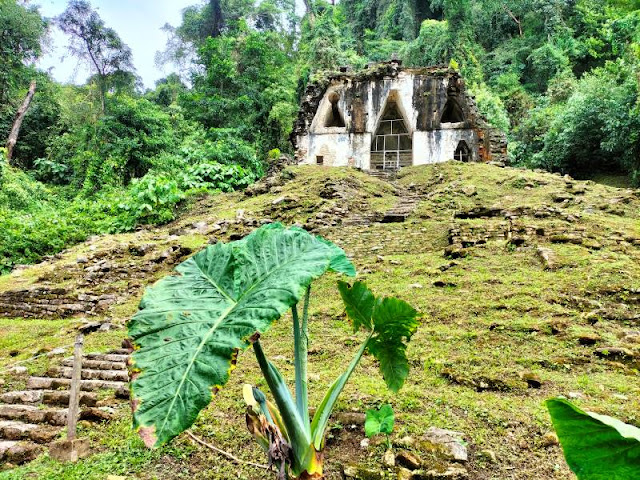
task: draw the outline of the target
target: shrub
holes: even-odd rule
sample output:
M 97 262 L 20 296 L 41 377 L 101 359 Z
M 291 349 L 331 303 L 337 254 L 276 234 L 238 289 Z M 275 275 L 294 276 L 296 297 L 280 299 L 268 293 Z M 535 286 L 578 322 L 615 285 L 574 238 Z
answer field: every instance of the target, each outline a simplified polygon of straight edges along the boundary
M 403 53 L 403 57 L 408 65 L 415 66 L 433 65 L 447 63 L 451 54 L 451 47 L 449 43 L 449 30 L 447 21 L 426 20 L 422 23 L 419 36 L 412 42 L 407 45 Z
M 183 189 L 187 190 L 192 189 L 202 189 L 210 191 L 217 191 L 228 192 L 249 186 L 256 179 L 255 175 L 251 172 L 238 165 L 225 165 L 218 163 L 203 163 L 190 166 L 183 177 L 181 184 Z
M 470 87 L 470 91 L 474 94 L 477 104 L 479 110 L 485 117 L 490 124 L 506 132 L 510 130 L 510 121 L 506 111 L 505 107 L 500 98 L 483 84 L 479 85 L 474 85 Z
M 167 177 L 149 174 L 141 179 L 133 181 L 128 192 L 128 199 L 118 205 L 118 216 L 114 223 L 113 228 L 117 231 L 124 231 L 129 230 L 140 224 L 167 223 L 175 218 L 175 211 L 177 204 L 185 198 L 185 194 L 180 188 L 178 182 Z
M 596 170 L 608 168 L 623 169 L 637 177 L 640 170 L 640 111 L 638 104 L 638 88 L 633 73 L 618 64 L 609 64 L 607 68 L 598 69 L 593 73 L 587 75 L 578 82 L 575 90 L 565 105 L 560 108 L 551 111 L 558 114 L 548 116 L 551 120 L 547 131 L 543 137 L 541 149 L 531 157 L 532 164 L 548 169 L 580 175 Z

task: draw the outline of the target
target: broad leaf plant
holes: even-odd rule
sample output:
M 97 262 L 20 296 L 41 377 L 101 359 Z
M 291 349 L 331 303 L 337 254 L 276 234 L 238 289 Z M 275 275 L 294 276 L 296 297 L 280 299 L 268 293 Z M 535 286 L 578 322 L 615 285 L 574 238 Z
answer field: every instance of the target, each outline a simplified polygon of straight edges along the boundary
M 210 246 L 179 265 L 175 274 L 164 278 L 146 291 L 138 311 L 129 323 L 129 333 L 136 348 L 132 357 L 132 400 L 134 425 L 148 447 L 163 445 L 190 427 L 218 390 L 227 383 L 239 353 L 251 347 L 273 398 L 273 404 L 257 387 L 245 386 L 243 393 L 247 406 L 247 426 L 265 452 L 279 479 L 322 479 L 325 434 L 331 413 L 340 394 L 365 352 L 372 354 L 378 361 L 385 383 L 394 393 L 400 389 L 408 375 L 407 344 L 418 327 L 417 312 L 408 304 L 396 298 L 376 298 L 363 282 L 338 282 L 338 289 L 355 332 L 362 331 L 367 335 L 345 371 L 332 384 L 311 419 L 308 405 L 307 382 L 309 305 L 312 281 L 329 271 L 355 278 L 356 270 L 342 249 L 328 241 L 298 228 L 272 224 L 260 228 L 242 240 Z M 295 375 L 295 396 L 290 390 L 282 374 L 266 357 L 259 337 L 288 310 L 292 310 Z
M 568 464 L 579 480 L 640 480 L 640 429 L 609 416 L 584 411 L 562 398 L 554 398 L 546 402 L 555 429 Z

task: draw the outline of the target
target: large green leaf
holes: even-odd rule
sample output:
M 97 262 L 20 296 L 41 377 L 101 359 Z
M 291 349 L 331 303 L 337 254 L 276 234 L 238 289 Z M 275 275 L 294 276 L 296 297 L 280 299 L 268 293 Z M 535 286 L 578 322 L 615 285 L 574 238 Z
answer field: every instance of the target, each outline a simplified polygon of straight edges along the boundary
M 551 418 L 564 452 L 567 463 L 580 480 L 640 480 L 640 429 L 608 416 L 585 412 L 563 399 L 553 399 L 546 402 Z
M 329 419 L 338 398 L 359 362 L 367 347 L 366 341 L 357 352 L 348 367 L 346 371 L 337 378 L 326 393 L 312 420 L 311 427 L 312 437 L 316 450 L 321 451 L 324 445 L 324 438 Z
M 307 427 L 308 423 L 308 414 L 306 411 L 304 417 L 300 416 L 296 408 L 296 403 L 293 399 L 284 378 L 277 368 L 265 356 L 259 341 L 254 343 L 254 348 L 258 362 L 264 377 L 274 398 L 283 422 L 286 428 L 287 435 L 291 442 L 292 454 L 293 454 L 292 465 L 293 470 L 301 472 L 307 464 L 313 453 L 310 449 L 311 443 L 311 439 L 310 432 Z
M 416 318 L 417 313 L 415 309 L 405 302 L 396 298 L 390 298 L 376 299 L 373 294 L 363 282 L 356 282 L 351 286 L 344 282 L 339 282 L 339 288 L 347 314 L 351 319 L 356 330 L 362 327 L 373 332 L 367 344 L 367 349 L 380 361 L 380 368 L 387 386 L 396 393 L 402 386 L 409 372 L 409 368 L 406 352 L 407 343 L 415 332 L 419 324 Z
M 243 240 L 208 247 L 177 267 L 178 275 L 166 277 L 145 292 L 139 311 L 129 323 L 129 333 L 134 342 L 132 395 L 134 410 L 134 423 L 147 445 L 161 445 L 192 425 L 200 411 L 210 403 L 213 393 L 226 384 L 238 353 L 250 346 L 250 338 L 257 332 L 263 332 L 300 299 L 310 282 L 330 269 L 351 275 L 356 271 L 341 249 L 298 228 L 284 228 L 280 223 L 260 228 Z
M 415 309 L 405 302 L 396 298 L 386 298 L 377 301 L 373 310 L 372 318 L 374 329 L 374 334 L 368 345 L 369 351 L 378 359 L 383 377 L 389 389 L 397 393 L 404 383 L 409 372 L 409 366 L 406 354 L 407 343 L 415 332 L 419 324 L 416 318 L 417 313 Z
M 338 286 L 347 314 L 351 319 L 356 331 L 363 326 L 370 334 L 353 358 L 346 371 L 336 379 L 324 397 L 313 418 L 311 426 L 312 436 L 315 448 L 319 450 L 323 448 L 325 431 L 331 414 L 339 396 L 365 351 L 369 350 L 378 358 L 383 375 L 389 388 L 396 391 L 403 385 L 409 370 L 405 352 L 407 343 L 417 328 L 416 311 L 405 302 L 394 298 L 376 299 L 364 282 L 356 282 L 351 286 L 339 280 Z
M 356 332 L 362 327 L 372 330 L 371 319 L 375 302 L 375 297 L 364 282 L 355 282 L 353 286 L 349 286 L 346 282 L 339 281 L 338 284 L 339 291 L 343 300 L 347 314 L 352 321 L 354 331 Z
M 365 428 L 365 435 L 370 438 L 376 435 L 381 434 L 390 435 L 393 431 L 395 420 L 393 408 L 389 404 L 385 404 L 379 409 L 370 409 L 366 411 Z

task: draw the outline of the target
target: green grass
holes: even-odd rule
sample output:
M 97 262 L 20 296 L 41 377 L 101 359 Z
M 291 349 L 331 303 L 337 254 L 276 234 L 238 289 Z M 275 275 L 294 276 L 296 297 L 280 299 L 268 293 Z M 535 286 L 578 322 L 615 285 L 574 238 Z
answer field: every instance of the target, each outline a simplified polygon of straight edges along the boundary
M 552 429 L 543 401 L 554 396 L 580 392 L 579 407 L 618 417 L 627 422 L 639 425 L 640 386 L 634 366 L 600 360 L 592 354 L 595 347 L 623 346 L 640 354 L 640 346 L 623 340 L 624 334 L 637 328 L 637 323 L 617 314 L 640 314 L 639 304 L 623 288 L 636 288 L 640 272 L 640 248 L 612 240 L 616 236 L 640 236 L 640 197 L 633 193 L 612 212 L 606 208 L 622 191 L 592 182 L 575 182 L 587 190 L 574 203 L 557 204 L 552 194 L 567 191 L 563 177 L 484 165 L 451 163 L 404 170 L 398 184 L 420 190 L 425 198 L 406 223 L 339 226 L 325 230 L 324 234 L 351 254 L 360 274 L 376 294 L 394 295 L 411 302 L 421 313 L 421 326 L 409 349 L 411 371 L 406 385 L 396 397 L 387 392 L 374 360 L 366 355 L 338 402 L 338 411 L 358 412 L 390 402 L 398 415 L 394 438 L 410 435 L 418 438 L 430 425 L 464 432 L 471 454 L 468 466 L 472 480 L 517 478 L 565 480 L 572 478 L 558 447 L 543 447 L 541 438 Z M 348 206 L 352 212 L 384 211 L 399 202 L 391 185 L 350 169 L 294 168 L 296 178 L 274 193 L 251 198 L 237 193 L 201 200 L 188 215 L 166 227 L 125 236 L 106 237 L 98 243 L 98 250 L 129 242 L 151 242 L 166 249 L 168 231 L 185 229 L 178 242 L 196 249 L 208 239 L 188 232 L 193 222 L 233 219 L 240 208 L 246 217 L 282 219 L 288 223 L 303 222 L 320 209 Z M 73 466 L 62 466 L 44 456 L 27 466 L 0 474 L 0 479 L 104 479 L 107 473 L 142 479 L 263 479 L 263 471 L 232 463 L 182 437 L 170 446 L 154 452 L 145 451 L 130 429 L 125 407 L 118 411 L 118 420 L 105 427 L 86 427 L 98 454 Z M 469 248 L 469 256 L 452 261 L 443 255 L 451 222 L 485 228 L 504 222 L 504 218 L 455 220 L 454 213 L 480 206 L 534 209 L 549 206 L 576 217 L 576 221 L 523 215 L 514 222 L 546 228 L 582 229 L 602 246 L 599 250 L 571 244 L 551 244 L 543 239 L 529 239 L 522 248 L 510 248 L 501 240 Z M 311 310 L 310 404 L 317 405 L 330 384 L 348 363 L 362 338 L 352 333 L 338 295 L 333 274 L 314 283 Z M 250 351 L 241 356 L 230 382 L 198 419 L 193 431 L 210 442 L 246 460 L 263 463 L 265 459 L 246 430 L 241 390 L 244 382 L 265 387 Z M 358 447 L 364 432 L 337 427 L 327 451 L 327 478 L 339 479 L 340 462 L 378 463 L 385 448 L 376 444 L 367 451 Z M 0 322 L 16 340 L 0 344 L 0 360 L 15 343 L 31 354 L 42 330 L 46 342 L 68 342 L 70 320 L 48 322 L 16 319 Z M 287 341 L 291 322 L 287 315 L 262 339 L 266 352 L 290 379 L 293 376 L 292 347 Z M 458 380 L 502 382 L 511 387 L 509 391 L 478 391 L 467 382 L 453 383 L 442 375 L 449 370 Z M 535 252 L 538 244 L 554 250 L 559 268 L 545 272 Z M 133 314 L 139 297 L 131 295 L 107 313 L 121 320 Z M 339 183 L 347 194 L 347 199 L 324 198 L 319 195 L 329 181 Z M 529 389 L 520 375 L 532 371 L 543 381 L 541 389 Z M 606 317 L 593 326 L 585 316 L 597 308 L 589 304 L 598 301 Z M 117 342 L 123 331 L 95 337 L 101 349 Z M 281 210 L 271 205 L 281 195 L 298 199 L 293 208 Z M 594 347 L 580 346 L 578 336 L 595 333 L 603 339 Z M 499 461 L 494 465 L 476 454 L 484 449 L 494 450 Z M 86 246 L 80 245 L 59 261 L 68 265 Z M 461 192 L 464 185 L 475 185 L 478 194 L 470 197 Z M 123 256 L 118 262 L 145 262 L 149 259 Z M 40 266 L 59 276 L 63 266 Z M 138 281 L 151 283 L 168 269 Z M 12 281 L 3 279 L 0 290 L 10 288 Z M 451 286 L 435 287 L 437 280 Z

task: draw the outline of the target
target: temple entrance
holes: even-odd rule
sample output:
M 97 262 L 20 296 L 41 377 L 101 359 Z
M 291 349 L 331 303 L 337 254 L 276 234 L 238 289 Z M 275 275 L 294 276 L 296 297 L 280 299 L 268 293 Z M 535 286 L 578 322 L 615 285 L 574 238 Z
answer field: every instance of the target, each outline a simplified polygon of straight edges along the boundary
M 405 122 L 395 101 L 390 99 L 387 104 L 383 117 L 373 139 L 371 151 L 371 169 L 376 170 L 396 170 L 403 167 L 412 165 L 412 139 Z
M 336 127 L 345 128 L 345 123 L 343 117 L 338 105 L 340 97 L 337 93 L 333 92 L 329 95 L 329 100 L 331 104 L 331 108 L 328 112 L 325 121 L 325 127 Z
M 471 150 L 466 142 L 463 140 L 459 142 L 459 143 L 454 153 L 454 159 L 463 162 L 467 162 L 471 161 L 472 157 Z

